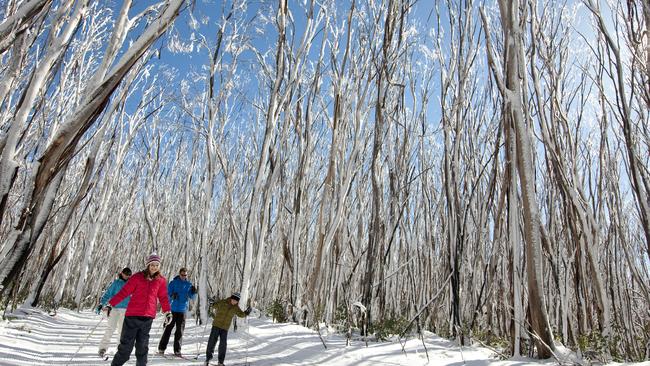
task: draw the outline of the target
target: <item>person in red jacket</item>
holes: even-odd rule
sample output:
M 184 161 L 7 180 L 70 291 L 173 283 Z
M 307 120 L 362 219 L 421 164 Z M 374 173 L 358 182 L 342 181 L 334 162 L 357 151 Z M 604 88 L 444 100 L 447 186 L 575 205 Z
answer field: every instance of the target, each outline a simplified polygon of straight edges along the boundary
M 146 260 L 146 268 L 132 276 L 117 294 L 111 298 L 105 309 L 109 314 L 111 309 L 125 298 L 130 295 L 130 300 L 126 310 L 120 341 L 117 352 L 112 361 L 111 366 L 121 366 L 129 359 L 135 343 L 136 366 L 145 366 L 147 362 L 149 334 L 157 308 L 157 301 L 160 302 L 165 318 L 165 324 L 169 323 L 172 318 L 170 305 L 168 300 L 167 281 L 160 273 L 161 259 L 156 253 L 152 253 Z

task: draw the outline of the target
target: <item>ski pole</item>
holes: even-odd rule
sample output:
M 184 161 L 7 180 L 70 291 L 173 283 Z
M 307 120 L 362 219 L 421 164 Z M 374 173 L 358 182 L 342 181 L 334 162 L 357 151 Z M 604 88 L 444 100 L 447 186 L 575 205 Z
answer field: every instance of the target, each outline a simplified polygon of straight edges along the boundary
M 205 338 L 205 332 L 209 323 L 209 321 L 206 321 L 205 324 L 201 338 L 198 339 L 197 344 L 197 355 L 194 357 L 197 361 L 200 355 L 200 343 L 201 343 L 203 338 Z
M 195 326 L 194 334 L 194 338 L 196 342 L 197 354 L 198 356 L 200 349 L 199 350 L 200 345 L 200 339 L 198 336 L 198 329 L 200 328 Z M 200 323 L 199 322 L 195 320 L 195 325 L 199 325 L 200 327 Z
M 199 349 L 200 343 L 201 343 L 203 338 L 205 338 L 205 334 L 207 327 L 210 322 L 209 314 L 209 310 L 207 312 L 206 320 L 203 331 L 202 336 L 197 342 L 197 353 L 196 357 L 193 358 L 197 361 L 200 355 L 200 347 Z M 209 309 L 211 304 L 212 304 L 211 299 L 210 301 L 211 297 L 208 297 L 208 309 Z M 200 316 L 199 318 L 198 316 L 197 320 L 201 320 Z
M 70 363 L 83 347 L 87 344 L 88 340 L 92 334 L 93 334 L 96 329 L 104 319 L 103 315 L 100 319 L 91 330 L 82 343 L 76 351 L 71 357 L 68 361 L 68 363 Z
M 249 331 L 250 326 L 248 316 L 246 319 L 246 346 L 245 361 L 244 365 L 249 365 L 248 361 L 249 345 L 250 329 Z
M 246 347 L 245 348 L 245 361 L 244 366 L 249 366 L 248 357 L 251 337 L 250 332 L 250 321 L 248 315 L 245 319 L 246 326 L 245 333 L 246 333 L 244 338 L 245 338 Z

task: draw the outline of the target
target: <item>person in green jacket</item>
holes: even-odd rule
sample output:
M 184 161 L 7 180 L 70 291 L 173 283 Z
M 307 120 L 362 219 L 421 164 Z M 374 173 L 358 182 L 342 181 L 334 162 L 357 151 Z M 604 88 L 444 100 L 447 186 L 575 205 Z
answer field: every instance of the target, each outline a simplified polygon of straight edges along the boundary
M 230 297 L 216 302 L 211 306 L 214 314 L 213 322 L 206 352 L 206 360 L 205 365 L 209 365 L 210 360 L 213 358 L 214 349 L 216 345 L 217 339 L 219 339 L 218 360 L 218 365 L 223 365 L 225 358 L 227 343 L 228 330 L 235 315 L 242 318 L 250 314 L 251 310 L 250 306 L 243 312 L 238 305 L 240 298 L 239 292 L 234 292 Z

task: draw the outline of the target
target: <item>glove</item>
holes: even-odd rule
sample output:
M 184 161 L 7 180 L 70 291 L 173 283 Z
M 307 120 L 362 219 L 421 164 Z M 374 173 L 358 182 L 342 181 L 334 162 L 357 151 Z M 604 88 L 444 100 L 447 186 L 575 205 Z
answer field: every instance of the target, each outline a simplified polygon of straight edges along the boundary
M 171 295 L 171 299 L 174 300 L 176 300 L 178 298 L 178 294 L 175 292 L 174 291 Z
M 112 306 L 110 304 L 106 304 L 108 305 L 104 306 L 103 310 L 106 312 L 106 316 L 109 317 L 110 315 L 111 309 L 112 311 Z
M 98 316 L 101 313 L 103 306 L 100 304 L 99 303 L 95 309 L 95 312 Z
M 172 313 L 170 312 L 165 312 L 164 314 L 165 318 L 163 324 L 164 328 L 165 327 L 170 324 L 171 324 L 172 320 Z
M 193 294 L 197 293 L 198 290 L 197 289 L 193 284 L 190 289 L 190 293 Z
M 249 305 L 246 310 L 244 312 L 246 315 L 247 316 L 251 313 L 252 309 Z

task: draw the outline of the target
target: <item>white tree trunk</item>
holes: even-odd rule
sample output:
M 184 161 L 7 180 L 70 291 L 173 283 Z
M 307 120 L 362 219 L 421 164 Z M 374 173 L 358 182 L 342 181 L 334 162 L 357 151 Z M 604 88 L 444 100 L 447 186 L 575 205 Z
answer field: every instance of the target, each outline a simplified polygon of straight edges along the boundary
M 19 139 L 26 127 L 26 122 L 34 106 L 35 101 L 41 93 L 50 74 L 57 63 L 61 62 L 61 56 L 67 47 L 77 26 L 81 20 L 87 5 L 88 0 L 82 0 L 77 3 L 68 21 L 64 26 L 66 6 L 62 5 L 57 14 L 56 22 L 51 31 L 46 54 L 33 72 L 28 86 L 13 118 L 10 122 L 10 127 L 3 139 L 4 144 L 0 160 L 0 198 L 4 200 L 12 185 L 12 180 L 19 165 L 14 159 Z M 65 27 L 59 36 L 55 36 L 56 31 L 59 27 Z
M 168 0 L 163 12 L 153 21 L 149 25 L 125 53 L 98 86 L 85 92 L 85 97 L 80 105 L 61 125 L 54 135 L 52 142 L 44 150 L 34 169 L 35 174 L 25 187 L 33 187 L 33 192 L 30 199 L 36 202 L 32 204 L 26 204 L 45 210 L 34 213 L 36 220 L 47 218 L 51 206 L 39 204 L 48 198 L 43 195 L 51 186 L 51 181 L 56 174 L 60 172 L 62 166 L 61 162 L 69 158 L 75 150 L 76 146 L 81 138 L 103 110 L 108 100 L 117 86 L 154 41 L 163 33 L 177 15 L 184 0 Z M 18 269 L 13 267 L 19 264 L 19 258 L 29 251 L 32 244 L 22 242 L 13 244 L 15 249 L 12 255 L 0 261 L 0 267 L 4 268 L 0 273 L 0 282 L 5 286 L 8 282 L 7 274 Z M 8 194 L 13 170 L 6 170 L 4 165 L 11 167 L 17 166 L 13 156 L 15 149 L 15 143 L 5 145 L 0 166 L 0 194 L 7 195 L 2 193 L 3 188 Z M 40 234 L 41 227 L 28 223 L 22 232 L 31 234 L 29 238 L 31 243 L 35 242 Z M 13 141 L 17 141 L 17 130 L 8 134 Z M 74 14 L 82 11 L 78 8 L 86 4 L 80 0 Z M 56 195 L 56 190 L 50 194 Z
M 285 67 L 284 62 L 285 24 L 286 20 L 287 4 L 286 0 L 279 0 L 277 19 L 278 39 L 276 63 L 275 78 L 272 89 L 270 91 L 269 101 L 265 116 L 266 120 L 264 137 L 260 152 L 259 160 L 254 182 L 252 195 L 250 199 L 250 206 L 248 212 L 245 235 L 245 252 L 243 278 L 241 289 L 241 300 L 240 304 L 246 304 L 249 296 L 252 273 L 253 245 L 256 241 L 254 236 L 256 227 L 261 234 L 262 228 L 258 227 L 257 220 L 257 216 L 260 212 L 260 201 L 262 186 L 267 177 L 268 171 L 269 149 L 275 133 L 275 128 L 278 116 L 278 107 L 281 102 L 280 87 L 284 78 L 284 71 Z M 257 248 L 259 251 L 263 248 Z
M 15 40 L 16 38 L 21 36 L 26 29 L 32 25 L 32 20 L 38 16 L 43 11 L 51 5 L 52 0 L 27 0 L 29 1 L 22 2 L 17 10 L 6 18 L 0 25 L 0 55 L 6 51 Z

